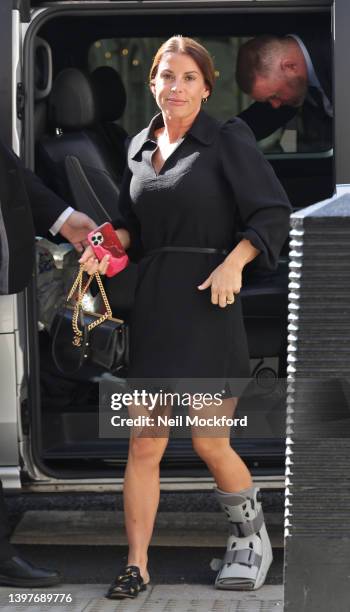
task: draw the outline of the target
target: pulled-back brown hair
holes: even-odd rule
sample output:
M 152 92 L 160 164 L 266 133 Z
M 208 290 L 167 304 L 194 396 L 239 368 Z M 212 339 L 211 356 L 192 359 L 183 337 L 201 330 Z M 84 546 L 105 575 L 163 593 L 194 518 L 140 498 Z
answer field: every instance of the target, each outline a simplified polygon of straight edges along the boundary
M 209 53 L 201 44 L 190 38 L 179 35 L 174 35 L 162 44 L 155 55 L 149 75 L 149 83 L 151 84 L 156 76 L 159 65 L 165 53 L 181 53 L 186 54 L 194 60 L 198 66 L 203 76 L 205 82 L 210 92 L 208 98 L 211 94 L 214 86 L 215 77 L 215 73 L 213 61 Z

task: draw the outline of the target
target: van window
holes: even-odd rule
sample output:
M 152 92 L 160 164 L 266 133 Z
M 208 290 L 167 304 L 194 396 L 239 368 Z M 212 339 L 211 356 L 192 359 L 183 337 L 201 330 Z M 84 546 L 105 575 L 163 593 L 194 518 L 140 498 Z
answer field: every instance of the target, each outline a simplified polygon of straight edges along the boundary
M 148 89 L 148 72 L 157 49 L 164 41 L 164 37 L 149 37 L 145 38 L 113 38 L 96 40 L 89 49 L 88 62 L 90 73 L 99 66 L 108 65 L 117 70 L 122 79 L 128 94 L 127 111 L 119 122 L 129 134 L 134 134 L 144 128 L 158 109 Z M 235 79 L 235 68 L 238 49 L 249 37 L 226 36 L 208 37 L 204 36 L 197 40 L 207 48 L 214 59 L 216 70 L 216 81 L 214 93 L 205 108 L 211 115 L 224 120 L 238 114 L 252 103 L 251 99 L 238 88 Z M 325 120 L 324 125 L 318 120 L 314 128 L 312 117 L 308 117 L 306 122 L 301 112 L 296 116 L 288 125 L 258 143 L 264 152 L 272 154 L 308 153 L 328 151 L 332 148 L 332 127 L 330 121 Z

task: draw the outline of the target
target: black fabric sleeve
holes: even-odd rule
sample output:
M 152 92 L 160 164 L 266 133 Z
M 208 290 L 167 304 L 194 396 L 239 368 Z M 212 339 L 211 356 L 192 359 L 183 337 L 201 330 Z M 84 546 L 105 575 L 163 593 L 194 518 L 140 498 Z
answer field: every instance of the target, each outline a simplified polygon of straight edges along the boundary
M 55 222 L 60 215 L 68 206 L 66 202 L 60 198 L 43 183 L 40 178 L 24 166 L 19 157 L 10 149 L 0 142 L 1 152 L 21 173 L 30 205 L 34 222 L 36 234 L 46 235 L 50 228 Z
M 132 209 L 132 204 L 130 196 L 130 184 L 132 176 L 130 169 L 126 166 L 123 176 L 118 203 L 118 214 L 112 223 L 115 229 L 119 229 L 123 228 L 129 231 L 130 237 L 130 246 L 128 250 L 128 254 L 131 260 L 135 262 L 139 261 L 142 257 L 144 253 L 144 249 L 142 244 L 140 223 Z
M 268 103 L 255 102 L 246 109 L 236 116 L 245 121 L 253 132 L 258 141 L 270 135 L 280 128 L 286 125 L 297 113 L 297 109 L 290 106 L 282 106 L 276 110 Z
M 60 215 L 69 205 L 44 184 L 41 179 L 28 169 L 23 167 L 22 169 L 25 186 L 28 195 L 32 210 L 36 234 L 45 236 Z
M 247 238 L 260 252 L 255 261 L 258 266 L 266 269 L 273 270 L 277 267 L 279 254 L 288 235 L 289 229 L 289 217 L 292 210 L 287 196 L 271 166 L 257 147 L 254 135 L 244 122 L 238 119 L 234 119 L 225 123 L 221 129 L 221 161 L 224 175 L 232 190 L 234 199 L 238 210 L 240 228 L 236 235 L 237 240 Z

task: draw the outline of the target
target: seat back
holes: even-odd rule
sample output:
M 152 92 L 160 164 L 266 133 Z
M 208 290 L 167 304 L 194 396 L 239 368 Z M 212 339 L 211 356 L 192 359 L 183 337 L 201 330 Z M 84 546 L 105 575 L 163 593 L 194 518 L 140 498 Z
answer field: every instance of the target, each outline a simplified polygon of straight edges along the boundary
M 124 128 L 116 122 L 123 116 L 126 106 L 126 93 L 124 85 L 118 73 L 114 68 L 107 66 L 100 66 L 93 71 L 90 76 L 94 92 L 98 118 L 98 122 L 95 126 L 95 130 L 103 141 L 108 149 L 110 158 L 113 160 L 113 166 L 118 175 L 122 176 L 126 163 L 126 143 L 128 139 L 128 135 Z
M 99 130 L 96 97 L 91 80 L 88 75 L 75 68 L 68 68 L 59 73 L 55 79 L 49 99 L 49 123 L 52 133 L 44 135 L 38 142 L 38 170 L 48 185 L 76 209 L 85 212 L 99 224 L 116 217 L 122 168 L 126 158 L 120 160 L 118 169 L 116 162 L 116 156 L 111 154 L 111 150 Z
M 57 75 L 49 98 L 49 123 L 52 131 L 40 139 L 38 145 L 38 169 L 47 184 L 76 209 L 88 214 L 98 225 L 116 218 L 118 214 L 119 187 L 126 160 L 125 148 L 126 132 L 112 123 L 124 110 L 126 98 L 125 91 L 116 72 L 97 69 L 92 77 L 75 68 L 67 68 Z M 137 271 L 133 263 L 113 280 L 117 297 L 115 315 L 126 319 L 133 304 Z M 112 86 L 107 93 L 107 82 Z

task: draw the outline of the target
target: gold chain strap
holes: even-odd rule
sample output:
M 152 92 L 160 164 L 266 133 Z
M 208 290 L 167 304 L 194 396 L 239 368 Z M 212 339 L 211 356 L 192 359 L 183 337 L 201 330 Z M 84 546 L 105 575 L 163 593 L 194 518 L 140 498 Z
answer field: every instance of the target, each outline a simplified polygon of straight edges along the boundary
M 84 274 L 83 265 L 81 265 L 77 276 L 71 288 L 67 297 L 67 302 L 71 299 L 77 288 L 78 290 L 78 295 L 76 303 L 74 307 L 72 318 L 72 327 L 75 335 L 73 341 L 73 345 L 77 346 L 81 346 L 83 332 L 79 329 L 78 322 L 80 308 L 83 312 L 82 300 L 93 279 L 95 277 L 107 312 L 99 318 L 88 325 L 88 331 L 90 331 L 108 319 L 112 317 L 112 311 L 99 273 L 97 272 L 90 276 L 84 287 L 82 286 L 83 272 Z

